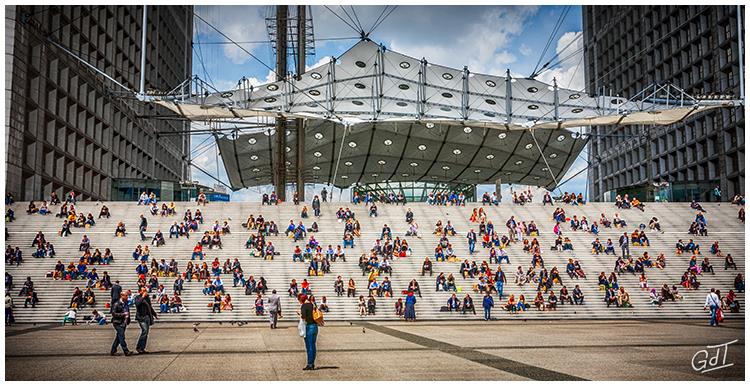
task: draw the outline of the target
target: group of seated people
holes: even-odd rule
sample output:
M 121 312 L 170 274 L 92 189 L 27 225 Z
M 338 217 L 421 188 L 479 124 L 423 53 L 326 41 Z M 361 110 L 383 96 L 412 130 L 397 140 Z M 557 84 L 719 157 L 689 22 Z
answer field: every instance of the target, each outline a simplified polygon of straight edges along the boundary
M 519 194 L 517 191 L 513 191 L 512 194 L 512 201 L 514 204 L 523 205 L 526 203 L 531 203 L 532 201 L 533 195 L 531 189 L 529 189 L 525 191 L 521 191 Z
M 577 195 L 573 192 L 569 193 L 567 192 L 564 192 L 564 194 L 556 199 L 564 203 L 574 205 L 584 205 L 585 203 L 582 193 L 578 193 L 578 195 Z
M 707 222 L 703 213 L 699 211 L 696 216 L 695 220 L 691 224 L 688 230 L 688 233 L 695 236 L 708 236 Z
M 5 251 L 5 263 L 11 265 L 15 264 L 19 267 L 23 259 L 23 254 L 22 250 L 18 247 L 12 247 L 11 245 L 7 245 Z M 45 244 L 39 244 L 42 245 L 47 245 Z
M 213 249 L 215 246 L 222 250 L 222 242 L 220 234 L 218 232 L 208 231 L 204 231 L 204 233 L 199 243 L 199 244 L 203 246 L 207 246 L 209 249 Z
M 427 196 L 427 205 L 436 205 L 447 206 L 451 205 L 456 206 L 465 206 L 466 201 L 466 197 L 462 191 L 457 194 L 454 192 L 449 193 L 443 192 L 430 192 Z
M 635 196 L 631 199 L 627 193 L 623 196 L 618 194 L 615 199 L 615 206 L 620 209 L 624 209 L 637 208 L 641 210 L 641 211 L 645 211 L 645 205 Z
M 460 312 L 465 315 L 469 311 L 476 315 L 476 309 L 475 311 L 474 301 L 470 294 L 467 293 L 460 301 L 457 296 L 454 292 L 449 298 L 447 302 L 446 311 L 451 312 Z
M 156 204 L 157 202 L 157 198 L 154 192 L 148 193 L 144 191 L 139 195 L 138 205 L 144 205 L 148 206 L 152 204 Z
M 481 198 L 481 202 L 483 206 L 486 205 L 499 205 L 499 200 L 496 192 L 494 192 L 490 195 L 488 192 L 484 192 Z
M 611 287 L 606 290 L 604 299 L 608 309 L 613 304 L 617 307 L 628 308 L 632 307 L 629 293 L 625 289 L 624 287 L 620 287 L 617 289 Z

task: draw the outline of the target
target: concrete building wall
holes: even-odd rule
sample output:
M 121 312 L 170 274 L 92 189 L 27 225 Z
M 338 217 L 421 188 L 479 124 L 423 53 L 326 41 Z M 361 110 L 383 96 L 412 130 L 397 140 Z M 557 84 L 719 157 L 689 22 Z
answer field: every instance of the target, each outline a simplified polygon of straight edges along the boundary
M 740 86 L 737 5 L 692 6 L 583 6 L 583 24 L 586 86 L 589 93 L 603 93 L 631 97 L 651 84 L 671 82 L 692 95 L 711 93 L 728 94 L 740 98 Z M 737 193 L 744 193 L 744 110 L 739 108 L 722 109 L 667 127 L 593 127 L 590 145 L 589 194 L 592 200 L 606 200 L 605 193 L 637 185 L 667 182 L 674 184 L 697 183 L 701 199 L 708 200 L 707 190 L 719 184 L 725 200 Z
M 6 190 L 20 200 L 43 199 L 54 190 L 61 196 L 74 189 L 84 199 L 109 199 L 112 178 L 132 178 L 176 180 L 189 180 L 189 167 L 185 159 L 190 147 L 189 136 L 158 136 L 156 132 L 186 130 L 188 125 L 182 122 L 145 119 L 141 117 L 164 112 L 133 100 L 132 95 L 50 42 L 48 37 L 133 91 L 139 88 L 143 6 L 77 6 L 6 6 Z M 170 90 L 191 75 L 192 6 L 149 6 L 147 27 L 146 64 L 146 90 Z

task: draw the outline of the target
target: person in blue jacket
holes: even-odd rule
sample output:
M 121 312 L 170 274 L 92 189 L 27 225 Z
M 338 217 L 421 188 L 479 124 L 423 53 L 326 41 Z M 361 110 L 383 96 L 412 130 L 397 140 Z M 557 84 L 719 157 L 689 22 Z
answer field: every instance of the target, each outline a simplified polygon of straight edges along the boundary
M 484 319 L 488 321 L 491 317 L 491 308 L 494 307 L 494 301 L 492 297 L 488 291 L 483 298 Z

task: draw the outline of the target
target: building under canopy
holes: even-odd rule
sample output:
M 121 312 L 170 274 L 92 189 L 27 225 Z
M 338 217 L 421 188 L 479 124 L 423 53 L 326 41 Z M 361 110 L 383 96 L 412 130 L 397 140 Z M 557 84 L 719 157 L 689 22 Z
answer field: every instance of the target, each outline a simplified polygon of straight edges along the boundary
M 338 187 L 394 181 L 423 181 L 471 184 L 503 182 L 554 188 L 582 150 L 587 138 L 569 129 L 595 125 L 668 125 L 709 109 L 733 105 L 729 100 L 697 100 L 673 85 L 652 86 L 630 99 L 614 96 L 595 96 L 530 79 L 472 73 L 468 68 L 456 69 L 434 64 L 389 50 L 365 38 L 340 56 L 297 77 L 287 77 L 280 81 L 254 86 L 244 79 L 235 89 L 211 92 L 196 78 L 187 81 L 177 88 L 153 101 L 190 120 L 206 122 L 235 122 L 266 117 L 287 120 L 292 126 L 295 119 L 303 119 L 305 132 L 303 172 L 305 182 L 329 183 Z M 216 137 L 232 189 L 274 183 L 276 130 L 270 126 L 257 133 Z M 295 182 L 296 130 L 286 129 L 286 153 L 287 182 Z

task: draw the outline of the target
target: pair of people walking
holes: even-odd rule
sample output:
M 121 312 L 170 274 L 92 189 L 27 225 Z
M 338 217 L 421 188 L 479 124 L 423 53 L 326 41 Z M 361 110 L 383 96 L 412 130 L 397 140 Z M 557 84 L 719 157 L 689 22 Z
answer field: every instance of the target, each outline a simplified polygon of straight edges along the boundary
M 125 356 L 129 356 L 133 353 L 128 348 L 125 338 L 125 332 L 128 326 L 131 322 L 131 315 L 128 297 L 128 291 L 119 294 L 119 299 L 115 300 L 111 306 L 112 316 L 112 324 L 116 333 L 109 355 L 115 356 L 120 346 Z M 136 309 L 136 314 L 135 318 L 142 330 L 136 345 L 136 351 L 140 354 L 148 354 L 146 347 L 150 328 L 154 323 L 157 318 L 157 314 L 151 304 L 150 297 L 146 288 L 142 287 L 138 295 L 134 300 L 134 304 Z

